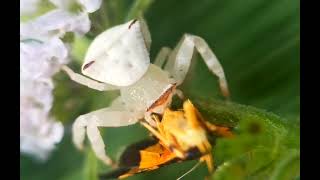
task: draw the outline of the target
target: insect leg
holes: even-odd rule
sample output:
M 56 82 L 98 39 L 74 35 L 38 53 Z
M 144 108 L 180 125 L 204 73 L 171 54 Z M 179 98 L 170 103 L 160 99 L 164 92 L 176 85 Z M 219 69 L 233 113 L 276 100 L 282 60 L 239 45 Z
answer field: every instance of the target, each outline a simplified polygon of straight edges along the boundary
M 148 124 L 144 122 L 141 122 L 141 124 L 145 127 L 157 138 L 162 142 L 164 146 L 165 146 L 176 154 L 176 156 L 180 158 L 184 158 L 185 157 L 183 153 L 179 150 L 175 148 L 172 149 L 171 146 L 172 146 L 169 140 L 162 134 L 160 134 L 160 132 L 155 129 Z
M 219 136 L 226 137 L 233 137 L 234 135 L 230 130 L 228 127 L 218 126 L 211 123 L 207 121 L 204 121 L 205 124 L 208 129 L 212 132 Z
M 214 163 L 212 154 L 210 153 L 211 154 L 207 154 L 201 157 L 200 160 L 201 162 L 205 161 L 208 169 L 210 173 L 212 173 L 214 169 Z

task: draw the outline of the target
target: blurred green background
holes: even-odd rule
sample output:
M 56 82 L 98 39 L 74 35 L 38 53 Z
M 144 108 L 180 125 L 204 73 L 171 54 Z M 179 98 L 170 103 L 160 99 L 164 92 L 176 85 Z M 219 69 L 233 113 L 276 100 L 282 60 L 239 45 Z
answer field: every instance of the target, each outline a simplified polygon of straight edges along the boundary
M 129 19 L 137 16 L 143 12 L 149 26 L 152 38 L 151 53 L 152 60 L 162 46 L 174 47 L 184 33 L 190 33 L 203 37 L 214 51 L 224 68 L 231 92 L 232 101 L 240 104 L 249 105 L 261 109 L 277 114 L 276 119 L 290 125 L 297 126 L 288 128 L 293 135 L 288 147 L 279 150 L 282 160 L 274 164 L 272 170 L 262 179 L 292 179 L 296 174 L 286 177 L 279 171 L 292 172 L 297 172 L 299 164 L 296 159 L 299 152 L 300 93 L 300 2 L 296 0 L 248 0 L 244 1 L 234 0 L 221 1 L 217 0 L 152 0 L 131 1 L 127 0 L 105 0 L 100 10 L 90 15 L 92 23 L 92 31 L 85 37 L 76 37 L 72 43 L 72 56 L 73 60 L 70 65 L 74 70 L 79 72 L 83 57 L 90 42 L 95 36 L 109 27 L 125 22 Z M 97 173 L 106 172 L 111 169 L 105 166 L 96 159 L 89 146 L 83 152 L 77 151 L 71 141 L 70 127 L 73 121 L 80 115 L 107 106 L 117 96 L 119 92 L 98 92 L 72 82 L 66 75 L 60 73 L 55 76 L 55 100 L 52 114 L 66 125 L 65 136 L 47 162 L 41 163 L 27 156 L 20 155 L 20 175 L 23 180 L 67 180 L 96 179 Z M 200 57 L 196 53 L 190 72 L 181 88 L 186 94 L 194 100 L 205 98 L 222 99 L 217 86 L 216 78 L 209 72 Z M 140 124 L 126 127 L 114 128 L 100 128 L 106 144 L 106 149 L 113 159 L 118 158 L 126 145 L 146 138 L 149 134 Z M 190 169 L 197 161 L 191 161 L 183 163 L 170 165 L 156 171 L 137 175 L 128 179 L 175 179 Z M 254 152 L 256 159 L 246 166 L 246 170 L 234 168 L 221 173 L 216 179 L 260 179 L 264 176 L 246 176 L 251 168 L 261 166 L 261 173 L 268 164 L 261 165 L 261 162 L 268 162 L 268 158 L 263 149 Z M 252 142 L 245 132 L 239 141 L 218 142 L 215 156 L 218 165 L 228 158 L 226 154 L 234 147 L 242 147 L 244 138 L 247 144 L 257 144 L 261 142 Z M 204 164 L 182 179 L 202 179 L 208 174 Z M 243 156 L 230 160 L 230 164 L 236 161 L 244 161 L 251 158 Z M 288 140 L 279 140 L 280 144 Z M 259 114 L 253 117 L 260 118 Z

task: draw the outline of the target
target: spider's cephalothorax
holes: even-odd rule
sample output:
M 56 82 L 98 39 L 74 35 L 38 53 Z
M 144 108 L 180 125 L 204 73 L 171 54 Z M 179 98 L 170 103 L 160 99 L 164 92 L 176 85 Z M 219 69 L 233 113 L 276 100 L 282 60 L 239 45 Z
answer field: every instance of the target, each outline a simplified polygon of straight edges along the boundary
M 200 54 L 211 72 L 215 74 L 219 79 L 220 87 L 224 96 L 228 96 L 229 92 L 223 69 L 218 60 L 205 41 L 200 37 L 188 34 L 185 34 L 176 47 L 172 50 L 166 47 L 162 48 L 152 65 L 150 62 L 149 53 L 151 41 L 150 34 L 146 24 L 143 20 L 133 20 L 126 23 L 111 28 L 102 33 L 94 39 L 87 52 L 85 58 L 82 68 L 82 72 L 85 76 L 75 73 L 67 65 L 61 68 L 69 75 L 71 79 L 79 83 L 100 91 L 116 90 L 120 90 L 120 96 L 108 107 L 79 116 L 75 121 L 73 127 L 73 141 L 80 150 L 82 147 L 86 132 L 96 155 L 107 164 L 111 164 L 112 162 L 105 152 L 103 140 L 98 130 L 98 127 L 114 127 L 125 126 L 133 124 L 144 118 L 150 126 L 155 127 L 157 122 L 150 116 L 153 113 L 163 114 L 164 110 L 170 106 L 172 96 L 176 93 L 179 97 L 183 97 L 182 92 L 176 88 L 183 82 L 189 69 L 193 52 L 196 49 Z

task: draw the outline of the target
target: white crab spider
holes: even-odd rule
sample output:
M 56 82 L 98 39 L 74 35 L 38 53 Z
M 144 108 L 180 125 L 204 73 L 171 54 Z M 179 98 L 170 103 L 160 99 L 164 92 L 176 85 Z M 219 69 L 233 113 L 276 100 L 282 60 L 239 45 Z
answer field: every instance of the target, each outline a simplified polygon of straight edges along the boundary
M 114 27 L 109 29 L 97 36 L 88 49 L 82 69 L 82 73 L 88 77 L 76 73 L 66 66 L 62 68 L 70 77 L 74 81 L 100 91 L 105 91 L 119 89 L 120 95 L 109 107 L 94 111 L 78 117 L 73 124 L 73 141 L 77 148 L 82 149 L 85 136 L 85 130 L 86 128 L 88 137 L 96 156 L 107 164 L 112 164 L 111 159 L 106 155 L 104 142 L 99 132 L 98 127 L 114 127 L 125 126 L 133 124 L 144 118 L 151 126 L 155 125 L 151 117 L 151 113 L 157 113 L 162 114 L 165 108 L 169 106 L 173 95 L 176 94 L 182 97 L 182 92 L 176 89 L 184 80 L 190 65 L 194 48 L 199 52 L 211 72 L 218 76 L 220 87 L 224 96 L 228 96 L 229 92 L 223 69 L 218 60 L 205 41 L 200 37 L 186 33 L 172 52 L 170 48 L 165 47 L 161 49 L 154 62 L 155 63 L 150 65 L 149 52 L 151 41 L 149 31 L 146 24 L 141 20 L 133 20 L 131 21 Z

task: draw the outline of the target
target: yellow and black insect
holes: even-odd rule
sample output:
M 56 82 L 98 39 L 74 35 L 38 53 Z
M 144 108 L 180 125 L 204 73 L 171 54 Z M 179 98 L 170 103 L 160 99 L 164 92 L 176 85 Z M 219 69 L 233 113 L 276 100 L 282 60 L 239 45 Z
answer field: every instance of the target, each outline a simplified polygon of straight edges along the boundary
M 151 117 L 156 121 L 156 127 L 151 126 L 145 122 L 141 122 L 152 134 L 156 138 L 152 140 L 148 140 L 129 146 L 120 158 L 119 169 L 116 170 L 101 176 L 101 179 L 105 179 L 116 178 L 121 179 L 139 173 L 157 169 L 162 166 L 178 162 L 195 159 L 206 162 L 209 172 L 212 173 L 213 171 L 214 164 L 211 150 L 214 143 L 214 138 L 209 138 L 214 134 L 215 136 L 232 137 L 233 135 L 230 131 L 230 129 L 226 127 L 217 126 L 205 120 L 200 113 L 189 100 L 188 100 L 183 103 L 183 109 L 174 111 L 167 108 L 162 116 L 155 114 Z

